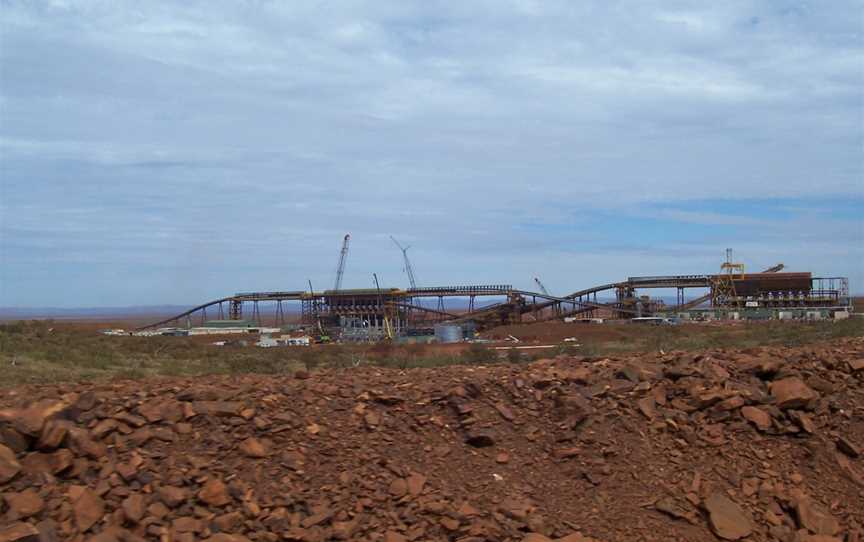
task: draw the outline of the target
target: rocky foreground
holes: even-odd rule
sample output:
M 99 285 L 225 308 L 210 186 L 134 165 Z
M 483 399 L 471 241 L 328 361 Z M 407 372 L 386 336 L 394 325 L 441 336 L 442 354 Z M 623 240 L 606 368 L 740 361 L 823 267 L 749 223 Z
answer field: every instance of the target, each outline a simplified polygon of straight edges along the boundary
M 61 540 L 124 541 L 148 540 L 225 542 L 358 540 L 369 541 L 567 541 L 705 540 L 860 541 L 864 520 L 864 340 L 856 339 L 809 347 L 637 355 L 620 358 L 557 358 L 524 365 L 464 366 L 403 371 L 368 367 L 287 376 L 213 377 L 31 387 L 2 391 L 0 410 L 0 541 Z

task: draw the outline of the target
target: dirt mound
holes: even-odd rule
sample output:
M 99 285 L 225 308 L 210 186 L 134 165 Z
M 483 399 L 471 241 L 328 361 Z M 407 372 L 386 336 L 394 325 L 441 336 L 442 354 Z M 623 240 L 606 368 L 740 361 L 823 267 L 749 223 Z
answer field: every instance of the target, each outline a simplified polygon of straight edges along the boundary
M 390 542 L 436 540 L 470 541 L 709 540 L 858 541 L 864 521 L 864 341 L 855 339 L 796 349 L 772 348 L 636 355 L 618 358 L 557 358 L 524 365 L 459 366 L 405 371 L 367 367 L 296 374 L 292 377 L 209 377 L 17 388 L 0 398 L 0 541 L 36 540 L 295 541 L 354 540 Z

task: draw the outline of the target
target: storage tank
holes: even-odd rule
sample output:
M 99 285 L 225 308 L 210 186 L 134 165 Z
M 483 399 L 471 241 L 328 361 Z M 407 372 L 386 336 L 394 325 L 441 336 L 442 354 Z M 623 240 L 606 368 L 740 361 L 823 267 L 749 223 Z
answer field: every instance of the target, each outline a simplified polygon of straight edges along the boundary
M 434 326 L 434 332 L 436 340 L 441 343 L 455 343 L 463 341 L 463 331 L 461 326 L 452 324 L 439 324 Z

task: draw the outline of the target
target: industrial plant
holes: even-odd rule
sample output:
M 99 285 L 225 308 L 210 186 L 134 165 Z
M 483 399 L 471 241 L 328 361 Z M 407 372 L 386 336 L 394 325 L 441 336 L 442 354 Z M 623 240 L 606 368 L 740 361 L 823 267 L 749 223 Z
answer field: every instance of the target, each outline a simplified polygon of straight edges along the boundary
M 733 261 L 731 248 L 717 273 L 653 276 L 634 276 L 556 296 L 549 293 L 538 276 L 533 280 L 539 291 L 520 290 L 509 284 L 476 284 L 433 286 L 419 286 L 406 248 L 390 237 L 401 253 L 410 288 L 381 287 L 374 274 L 375 289 L 342 289 L 342 283 L 349 252 L 350 235 L 344 235 L 332 290 L 314 291 L 310 280 L 308 289 L 240 293 L 203 303 L 186 311 L 138 329 L 141 333 L 156 334 L 270 333 L 288 329 L 306 333 L 321 341 L 362 342 L 427 338 L 449 343 L 474 336 L 474 332 L 502 325 L 560 320 L 571 322 L 600 322 L 609 320 L 660 323 L 699 320 L 792 320 L 841 319 L 849 316 L 851 304 L 848 281 L 846 277 L 815 277 L 809 272 L 785 272 L 783 263 L 756 273 L 747 273 L 743 264 Z M 675 291 L 677 299 L 673 304 L 647 294 L 651 291 Z

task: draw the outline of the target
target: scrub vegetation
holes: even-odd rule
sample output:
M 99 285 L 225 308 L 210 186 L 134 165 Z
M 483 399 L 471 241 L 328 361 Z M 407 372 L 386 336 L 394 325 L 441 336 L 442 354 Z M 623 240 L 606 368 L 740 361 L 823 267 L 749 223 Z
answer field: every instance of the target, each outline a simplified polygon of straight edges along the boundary
M 690 325 L 666 326 L 613 325 L 616 331 L 592 337 L 589 332 L 576 343 L 562 343 L 551 349 L 515 349 L 495 350 L 482 343 L 459 345 L 340 345 L 332 344 L 307 347 L 258 348 L 251 345 L 255 338 L 247 336 L 248 346 L 213 346 L 213 338 L 163 337 L 106 337 L 85 326 L 47 321 L 25 321 L 0 324 L 0 386 L 8 387 L 21 384 L 120 378 L 135 379 L 147 377 L 216 374 L 290 374 L 300 370 L 311 371 L 322 368 L 351 368 L 367 364 L 401 369 L 465 364 L 520 363 L 561 355 L 594 357 L 629 353 L 720 348 L 748 348 L 767 345 L 798 346 L 843 337 L 864 336 L 864 320 L 854 319 L 837 322 L 790 323 L 770 322 L 730 325 Z

